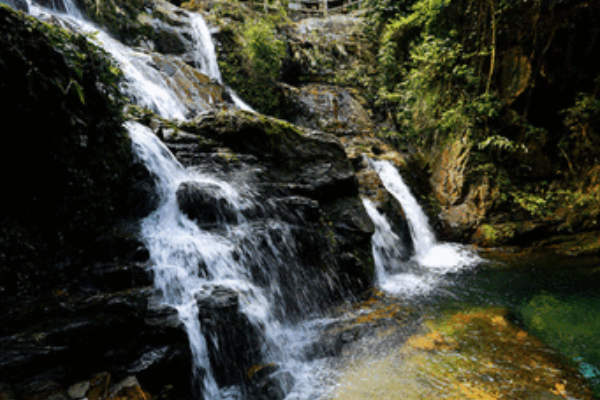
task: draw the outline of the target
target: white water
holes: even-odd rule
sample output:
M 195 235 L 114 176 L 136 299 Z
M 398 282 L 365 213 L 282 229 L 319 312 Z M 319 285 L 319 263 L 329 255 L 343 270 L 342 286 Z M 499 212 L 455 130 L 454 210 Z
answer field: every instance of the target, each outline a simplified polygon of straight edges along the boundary
M 315 384 L 310 383 L 318 364 L 301 362 L 303 343 L 311 343 L 316 325 L 296 326 L 288 325 L 282 290 L 282 281 L 291 282 L 297 289 L 295 301 L 301 309 L 302 298 L 311 296 L 310 290 L 302 287 L 302 283 L 310 278 L 297 272 L 275 274 L 269 270 L 298 269 L 296 249 L 290 234 L 291 227 L 276 219 L 264 223 L 259 231 L 244 218 L 244 211 L 256 209 L 266 217 L 278 211 L 254 201 L 251 188 L 242 184 L 236 187 L 213 177 L 185 170 L 164 145 L 144 126 L 131 122 L 126 124 L 137 156 L 156 177 L 160 201 L 158 209 L 143 221 L 141 236 L 149 251 L 156 287 L 162 296 L 162 303 L 176 310 L 187 331 L 194 360 L 195 379 L 199 380 L 205 400 L 238 399 L 241 395 L 240 388 L 219 388 L 214 378 L 208 355 L 206 339 L 202 334 L 196 296 L 209 296 L 212 289 L 219 285 L 239 293 L 241 310 L 255 326 L 259 327 L 264 341 L 261 350 L 264 363 L 274 362 L 281 367 L 280 373 L 288 371 L 296 378 L 296 384 L 291 394 L 297 398 L 308 398 L 317 389 Z M 96 26 L 83 18 L 71 0 L 64 0 L 67 14 L 45 9 L 35 4 L 30 4 L 33 15 L 41 19 L 51 19 L 72 30 L 89 34 L 90 39 L 108 51 L 123 70 L 127 84 L 122 90 L 137 104 L 151 109 L 164 118 L 185 120 L 186 108 L 154 66 L 150 55 L 136 51 L 120 43 Z M 221 223 L 220 229 L 208 232 L 201 229 L 178 209 L 176 190 L 182 182 L 216 185 L 229 210 L 236 214 L 232 225 Z M 205 74 L 218 82 L 222 81 L 209 31 L 200 15 L 189 14 L 197 41 L 196 46 L 197 63 Z M 247 268 L 252 264 L 264 273 L 266 282 L 261 288 L 253 283 L 252 274 Z M 227 88 L 238 108 L 253 111 L 234 92 Z
M 196 62 L 200 65 L 201 71 L 212 79 L 222 83 L 222 78 L 218 64 L 214 46 L 209 29 L 201 15 L 197 14 L 192 14 L 191 19 L 196 46 L 195 50 Z
M 33 15 L 39 18 L 49 14 L 68 28 L 78 32 L 87 34 L 90 39 L 110 54 L 117 63 L 123 72 L 126 84 L 122 89 L 124 94 L 135 104 L 150 109 L 165 118 L 184 120 L 186 108 L 169 87 L 162 75 L 152 66 L 152 59 L 149 55 L 134 50 L 120 43 L 94 24 L 83 18 L 80 12 L 73 14 L 58 14 L 33 4 L 31 8 Z M 66 10 L 77 9 L 71 1 L 64 1 Z
M 38 18 L 42 18 L 46 15 L 51 15 L 65 27 L 88 35 L 94 43 L 103 48 L 112 56 L 123 72 L 126 84 L 122 91 L 135 104 L 149 109 L 166 119 L 185 120 L 188 110 L 183 100 L 178 97 L 163 74 L 157 70 L 156 66 L 150 55 L 133 49 L 122 44 L 84 17 L 72 0 L 55 0 L 61 3 L 66 13 L 45 9 L 29 1 L 31 14 Z M 204 74 L 221 84 L 223 83 L 209 29 L 201 15 L 196 13 L 188 13 L 192 30 L 195 47 L 193 51 L 196 62 Z M 231 89 L 226 87 L 236 107 L 242 110 L 254 112 L 252 108 L 236 95 Z
M 192 14 L 191 18 L 194 35 L 195 40 L 197 44 L 195 52 L 196 54 L 196 61 L 201 67 L 202 72 L 214 80 L 223 85 L 223 82 L 210 32 L 203 18 L 198 14 Z M 230 88 L 226 88 L 230 95 L 236 107 L 245 111 L 256 112 L 246 103 Z
M 205 338 L 201 333 L 196 299 L 198 295 L 209 295 L 212 288 L 219 286 L 234 289 L 240 296 L 241 311 L 261 330 L 265 340 L 262 350 L 265 363 L 273 362 L 282 366 L 281 372 L 289 370 L 296 379 L 296 386 L 290 395 L 305 398 L 318 387 L 313 378 L 320 365 L 301 362 L 303 345 L 314 340 L 315 331 L 308 325 L 288 326 L 285 322 L 285 313 L 282 309 L 281 285 L 277 276 L 269 271 L 278 267 L 293 268 L 297 255 L 284 223 L 276 221 L 268 223 L 269 232 L 255 230 L 253 225 L 245 220 L 244 211 L 262 208 L 252 198 L 252 192 L 246 187 L 239 188 L 209 176 L 186 171 L 148 128 L 136 123 L 128 123 L 127 127 L 134 143 L 135 153 L 158 179 L 157 183 L 160 196 L 160 204 L 157 210 L 142 222 L 142 237 L 150 253 L 154 274 L 155 286 L 163 296 L 163 303 L 176 309 L 187 330 L 194 359 L 197 379 L 203 379 L 203 395 L 207 400 L 236 399 L 240 396 L 239 388 L 218 388 L 212 375 Z M 221 225 L 223 229 L 204 231 L 182 213 L 178 207 L 176 191 L 182 182 L 192 182 L 219 186 L 222 198 L 226 200 L 228 209 L 235 212 L 237 223 Z M 248 267 L 254 261 L 267 275 L 268 283 L 259 287 L 255 285 Z M 298 281 L 298 301 L 304 296 L 302 284 Z M 296 276 L 290 271 L 285 279 L 296 280 Z M 240 242 L 245 245 L 242 250 L 239 246 Z M 277 311 L 281 318 L 274 317 Z
M 380 287 L 390 293 L 417 294 L 426 292 L 434 288 L 444 274 L 457 271 L 482 261 L 477 255 L 460 244 L 438 242 L 429 224 L 426 216 L 395 167 L 387 161 L 371 161 L 372 166 L 378 174 L 387 190 L 399 201 L 405 213 L 410 230 L 415 252 L 410 263 L 404 263 L 400 259 L 402 255 L 396 249 L 401 248 L 400 240 L 391 229 L 389 224 L 385 218 L 368 200 L 364 200 L 365 208 L 376 226 L 376 232 L 372 239 L 377 277 Z M 389 269 L 396 269 L 403 264 L 405 271 L 398 273 L 390 273 Z M 411 269 L 409 265 L 417 265 Z
M 392 229 L 386 218 L 376 208 L 371 201 L 367 199 L 363 199 L 363 203 L 367 212 L 375 226 L 375 231 L 372 237 L 372 244 L 375 269 L 375 275 L 377 286 L 388 293 L 399 294 L 415 294 L 425 292 L 432 288 L 433 284 L 431 277 L 422 275 L 418 275 L 412 272 L 401 271 L 405 262 L 404 263 L 403 245 L 399 237 Z
M 227 258 L 227 244 L 207 235 L 202 235 L 196 225 L 178 211 L 175 191 L 180 182 L 188 179 L 187 173 L 158 139 L 145 127 L 136 123 L 128 123 L 127 127 L 134 144 L 135 153 L 158 178 L 157 184 L 161 203 L 157 211 L 144 220 L 142 227 L 142 236 L 150 253 L 153 267 L 155 285 L 162 294 L 164 303 L 176 309 L 187 330 L 194 359 L 195 374 L 204 373 L 203 383 L 204 391 L 210 399 L 218 399 L 218 389 L 213 377 L 208 357 L 205 339 L 201 333 L 195 294 L 203 290 L 204 279 L 199 274 L 198 267 L 202 259 L 208 259 L 228 267 Z

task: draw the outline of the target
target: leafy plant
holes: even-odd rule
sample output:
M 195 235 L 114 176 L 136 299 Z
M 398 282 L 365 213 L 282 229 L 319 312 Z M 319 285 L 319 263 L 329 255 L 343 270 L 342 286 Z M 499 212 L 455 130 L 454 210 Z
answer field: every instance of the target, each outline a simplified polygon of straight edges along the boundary
M 253 107 L 264 113 L 277 116 L 280 111 L 281 95 L 277 82 L 281 73 L 281 69 L 286 50 L 284 42 L 276 36 L 275 27 L 269 20 L 256 17 L 257 18 L 247 18 L 239 31 L 231 30 L 229 46 L 236 50 L 219 60 L 220 66 L 227 80 Z

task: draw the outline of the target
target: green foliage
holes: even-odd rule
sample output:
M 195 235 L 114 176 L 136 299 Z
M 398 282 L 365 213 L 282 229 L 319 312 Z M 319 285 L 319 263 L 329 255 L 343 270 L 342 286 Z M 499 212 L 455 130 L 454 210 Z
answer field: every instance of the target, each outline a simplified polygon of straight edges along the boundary
M 572 107 L 563 110 L 564 122 L 569 131 L 559 142 L 559 146 L 568 162 L 571 169 L 574 173 L 576 166 L 594 163 L 597 158 L 600 154 L 600 139 L 598 135 L 600 132 L 600 100 L 596 93 L 592 94 L 580 93 L 577 97 L 575 103 Z
M 246 21 L 242 30 L 242 55 L 249 66 L 249 75 L 254 79 L 262 79 L 273 82 L 277 79 L 280 73 L 283 58 L 285 55 L 285 46 L 283 42 L 275 37 L 274 29 L 272 25 L 265 21 L 256 19 Z
M 546 199 L 543 198 L 538 195 L 531 193 L 520 191 L 512 192 L 510 194 L 513 198 L 514 203 L 520 207 L 533 217 L 542 217 L 548 212 Z
M 226 57 L 220 58 L 219 63 L 224 76 L 232 87 L 256 109 L 267 114 L 278 116 L 281 108 L 281 92 L 277 84 L 286 50 L 284 42 L 276 36 L 275 27 L 271 21 L 259 18 L 247 18 L 239 30 L 231 30 L 229 44 L 233 49 Z
M 485 131 L 489 121 L 497 117 L 501 105 L 493 95 L 478 92 L 479 80 L 471 61 L 475 56 L 466 52 L 461 44 L 447 38 L 442 39 L 425 33 L 410 46 L 409 60 L 403 69 L 386 75 L 386 80 L 379 93 L 381 102 L 396 104 L 396 119 L 404 134 L 414 142 L 422 145 L 434 138 L 464 136 L 475 138 L 485 137 Z M 393 58 L 384 46 L 379 58 L 385 69 L 394 69 Z

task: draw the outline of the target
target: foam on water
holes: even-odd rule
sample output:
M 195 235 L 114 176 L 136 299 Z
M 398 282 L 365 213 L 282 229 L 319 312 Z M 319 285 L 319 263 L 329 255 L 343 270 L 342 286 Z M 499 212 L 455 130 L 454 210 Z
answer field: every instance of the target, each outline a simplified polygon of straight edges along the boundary
M 473 252 L 466 247 L 459 244 L 438 242 L 423 211 L 396 169 L 392 164 L 386 161 L 371 161 L 371 165 L 379 175 L 385 187 L 400 203 L 405 213 L 414 246 L 415 253 L 409 261 L 403 261 L 407 255 L 398 236 L 392 229 L 385 216 L 379 212 L 369 200 L 362 199 L 366 210 L 375 226 L 375 232 L 372 238 L 372 245 L 378 286 L 386 292 L 391 294 L 409 296 L 426 294 L 443 283 L 444 275 L 479 263 L 481 259 Z

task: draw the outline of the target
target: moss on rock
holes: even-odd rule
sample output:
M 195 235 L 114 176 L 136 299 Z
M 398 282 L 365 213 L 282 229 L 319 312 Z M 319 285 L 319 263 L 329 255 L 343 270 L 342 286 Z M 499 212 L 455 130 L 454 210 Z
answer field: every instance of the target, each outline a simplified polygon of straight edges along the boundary
M 0 6 L 0 73 L 5 79 L 0 80 L 0 91 L 6 100 L 3 107 L 3 121 L 7 129 L 0 139 L 4 151 L 19 157 L 1 157 L 1 168 L 5 187 L 0 210 L 2 241 L 0 245 L 0 283 L 8 295 L 13 293 L 28 294 L 62 279 L 69 279 L 67 270 L 73 261 L 84 254 L 83 245 L 130 211 L 130 196 L 127 189 L 132 187 L 132 175 L 129 169 L 133 161 L 130 140 L 123 127 L 124 118 L 122 111 L 124 101 L 119 92 L 121 73 L 108 59 L 105 53 L 91 44 L 85 36 L 72 34 Z

